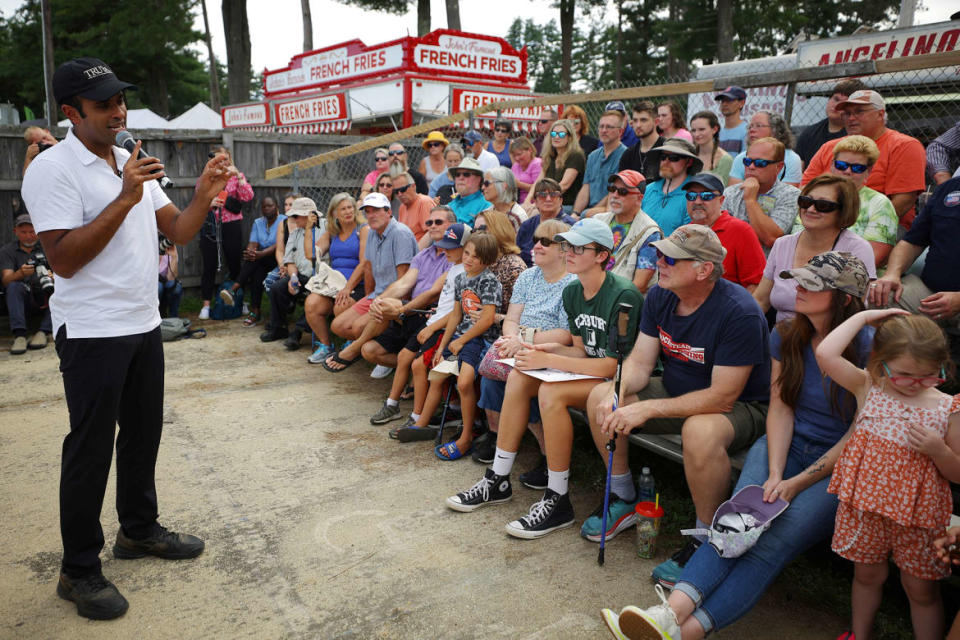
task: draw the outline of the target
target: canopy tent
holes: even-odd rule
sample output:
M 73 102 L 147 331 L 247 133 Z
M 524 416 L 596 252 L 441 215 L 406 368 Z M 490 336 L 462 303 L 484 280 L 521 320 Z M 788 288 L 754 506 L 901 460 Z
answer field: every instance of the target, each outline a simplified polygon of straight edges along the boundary
M 128 110 L 126 124 L 128 128 L 137 130 L 140 129 L 170 129 L 171 127 L 169 122 L 154 112 L 149 109 L 132 109 Z M 67 118 L 58 122 L 58 126 L 63 127 L 67 127 L 71 126 L 70 122 Z
M 198 103 L 182 114 L 169 121 L 168 128 L 181 129 L 193 129 L 216 130 L 221 129 L 222 125 L 221 115 L 202 102 Z

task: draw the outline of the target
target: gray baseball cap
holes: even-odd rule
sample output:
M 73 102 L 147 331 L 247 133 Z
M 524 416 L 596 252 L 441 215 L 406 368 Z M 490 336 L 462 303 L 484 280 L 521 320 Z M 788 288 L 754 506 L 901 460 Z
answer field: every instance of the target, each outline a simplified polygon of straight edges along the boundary
M 677 259 L 688 259 L 721 264 L 726 256 L 727 251 L 722 245 L 716 233 L 709 227 L 697 224 L 687 224 L 676 229 L 668 238 L 650 243 L 666 256 Z
M 555 237 L 563 240 L 574 246 L 585 246 L 591 243 L 595 243 L 605 248 L 612 250 L 614 243 L 613 235 L 609 225 L 595 218 L 587 218 L 576 222 L 567 232 L 557 234 Z
M 832 289 L 863 298 L 866 294 L 869 282 L 869 275 L 866 267 L 862 260 L 850 252 L 829 251 L 815 256 L 802 267 L 781 271 L 778 276 L 782 279 L 795 279 L 801 286 L 810 291 L 822 291 Z

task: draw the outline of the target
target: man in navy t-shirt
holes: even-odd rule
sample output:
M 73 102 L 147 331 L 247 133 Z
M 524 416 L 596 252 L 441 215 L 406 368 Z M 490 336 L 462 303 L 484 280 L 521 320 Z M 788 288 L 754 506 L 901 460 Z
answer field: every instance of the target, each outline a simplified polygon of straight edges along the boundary
M 763 433 L 769 397 L 770 373 L 769 331 L 762 311 L 745 288 L 721 278 L 726 251 L 715 233 L 707 226 L 692 224 L 679 227 L 666 239 L 652 243 L 658 254 L 659 284 L 647 292 L 636 344 L 623 365 L 619 408 L 615 412 L 612 383 L 595 387 L 588 400 L 587 412 L 598 449 L 613 435 L 626 435 L 636 428 L 648 433 L 682 433 L 685 471 L 697 513 L 698 528 L 708 528 L 717 508 L 730 492 L 730 463 L 727 452 L 745 449 Z M 623 443 L 614 451 L 607 539 L 625 526 L 636 500 L 628 460 L 628 447 Z M 654 571 L 654 578 L 672 584 L 700 541 L 695 540 Z M 659 356 L 663 361 L 663 377 L 651 377 Z M 599 540 L 601 509 L 595 514 L 597 534 L 586 538 Z M 583 529 L 593 531 L 588 518 Z

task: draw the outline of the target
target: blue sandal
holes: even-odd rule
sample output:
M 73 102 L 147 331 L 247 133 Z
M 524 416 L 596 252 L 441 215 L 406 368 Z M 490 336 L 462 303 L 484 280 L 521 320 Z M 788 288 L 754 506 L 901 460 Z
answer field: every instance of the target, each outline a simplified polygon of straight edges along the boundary
M 466 452 L 461 452 L 458 447 L 456 441 L 452 441 L 445 444 L 439 445 L 435 448 L 435 454 L 440 460 L 447 461 L 454 461 L 472 453 L 474 449 L 472 444 Z

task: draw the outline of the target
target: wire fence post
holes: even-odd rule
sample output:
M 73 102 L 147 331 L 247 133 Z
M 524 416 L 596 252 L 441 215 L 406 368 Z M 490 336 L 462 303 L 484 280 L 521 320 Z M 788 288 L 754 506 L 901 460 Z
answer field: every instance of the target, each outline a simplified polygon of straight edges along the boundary
M 295 166 L 293 167 L 292 178 L 292 192 L 296 193 L 300 193 L 299 176 L 299 167 Z
M 784 119 L 786 122 L 788 127 L 790 127 L 793 113 L 794 102 L 796 90 L 796 83 L 791 81 L 787 86 L 784 109 Z

